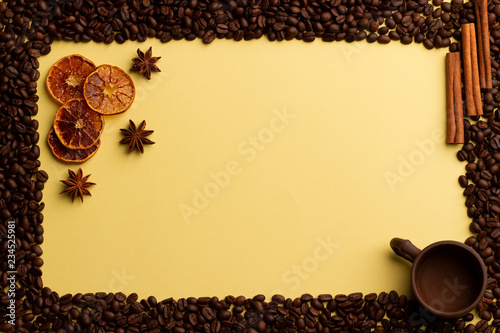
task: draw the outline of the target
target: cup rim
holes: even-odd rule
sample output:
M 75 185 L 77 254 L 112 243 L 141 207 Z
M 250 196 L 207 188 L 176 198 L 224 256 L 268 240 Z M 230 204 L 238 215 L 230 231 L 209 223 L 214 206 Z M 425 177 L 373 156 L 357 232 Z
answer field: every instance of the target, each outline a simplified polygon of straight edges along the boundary
M 418 255 L 414 261 L 411 272 L 411 285 L 414 295 L 417 299 L 420 305 L 424 307 L 426 311 L 438 317 L 445 319 L 454 319 L 459 318 L 473 310 L 479 303 L 483 297 L 487 286 L 487 274 L 486 267 L 482 258 L 475 250 L 463 243 L 451 240 L 443 240 L 431 244 L 424 248 Z M 423 257 L 423 254 L 439 246 L 456 246 L 464 249 L 475 257 L 479 263 L 482 270 L 482 285 L 479 293 L 475 300 L 467 307 L 461 310 L 451 312 L 434 309 L 428 306 L 421 297 L 416 289 L 416 271 L 415 267 L 418 267 L 419 263 Z

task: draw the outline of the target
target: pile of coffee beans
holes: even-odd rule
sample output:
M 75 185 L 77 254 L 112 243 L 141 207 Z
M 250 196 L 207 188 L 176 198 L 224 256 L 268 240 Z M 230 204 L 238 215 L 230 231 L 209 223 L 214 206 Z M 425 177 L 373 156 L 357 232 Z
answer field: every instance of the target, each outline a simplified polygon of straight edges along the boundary
M 44 331 L 69 332 L 267 332 L 400 332 L 407 331 L 426 332 L 418 327 L 425 325 L 429 331 L 441 331 L 492 332 L 494 327 L 484 320 L 472 325 L 473 315 L 470 314 L 461 319 L 450 322 L 442 321 L 427 314 L 414 302 L 395 292 L 363 295 L 359 293 L 335 296 L 324 294 L 314 297 L 308 293 L 292 300 L 276 294 L 267 302 L 264 295 L 257 295 L 252 298 L 227 296 L 223 299 L 212 297 L 169 299 L 159 301 L 153 296 L 139 301 L 136 294 L 110 293 L 82 294 L 60 296 L 45 286 L 37 297 L 29 301 L 31 305 L 30 312 L 23 308 L 19 312 L 18 325 L 25 325 L 17 332 L 40 332 Z
M 370 43 L 376 42 L 385 44 L 395 40 L 405 44 L 422 43 L 427 49 L 447 47 L 453 52 L 459 49 L 460 32 L 459 28 L 461 24 L 475 21 L 473 3 L 454 0 L 450 2 L 421 0 L 417 1 L 397 0 L 334 0 L 327 1 L 271 0 L 184 1 L 162 0 L 152 2 L 148 0 L 86 1 L 59 0 L 55 1 L 9 1 L 1 4 L 0 10 L 2 21 L 0 28 L 18 35 L 26 35 L 33 41 L 42 41 L 39 47 L 31 51 L 33 56 L 48 53 L 50 40 L 65 40 L 89 42 L 122 43 L 128 40 L 144 41 L 148 38 L 157 38 L 164 42 L 181 39 L 192 40 L 200 37 L 206 44 L 218 39 L 251 40 L 266 36 L 270 41 L 298 39 L 310 42 L 317 38 L 328 42 L 344 40 L 350 42 L 365 40 Z M 499 28 L 495 13 L 500 13 L 500 6 L 492 3 L 490 7 L 490 25 L 493 31 Z M 2 40 L 8 41 L 9 35 L 3 34 Z M 498 52 L 498 46 L 494 45 L 491 51 Z M 492 38 L 499 38 L 498 34 L 493 34 Z
M 40 167 L 38 121 L 31 118 L 38 113 L 37 85 L 40 77 L 38 58 L 49 53 L 54 40 L 107 43 L 157 38 L 163 42 L 200 39 L 207 44 L 219 39 L 250 40 L 265 37 L 271 42 L 296 39 L 311 42 L 317 39 L 327 42 L 339 41 L 387 44 L 392 41 L 421 44 L 428 49 L 441 48 L 457 51 L 461 48 L 460 25 L 476 21 L 473 3 L 460 0 L 417 0 L 159 0 L 51 0 L 47 1 L 7 0 L 0 3 L 0 233 L 0 332 L 315 332 L 476 332 L 500 331 L 500 232 L 500 122 L 498 81 L 500 77 L 500 0 L 493 0 L 488 4 L 492 63 L 493 89 L 483 90 L 484 115 L 465 122 L 466 142 L 457 154 L 458 160 L 466 162 L 464 175 L 459 177 L 459 184 L 463 187 L 467 214 L 472 220 L 470 226 L 473 236 L 464 241 L 483 257 L 489 273 L 488 288 L 479 307 L 479 319 L 469 314 L 460 319 L 448 321 L 433 317 L 416 303 L 393 291 L 367 294 L 307 295 L 291 299 L 277 294 L 268 300 L 262 294 L 249 298 L 243 296 L 207 297 L 157 300 L 154 296 L 139 301 L 137 294 L 107 293 L 61 295 L 42 284 L 43 188 L 48 176 Z M 15 220 L 15 259 L 16 263 L 15 326 L 8 322 L 10 310 L 8 248 L 9 220 Z

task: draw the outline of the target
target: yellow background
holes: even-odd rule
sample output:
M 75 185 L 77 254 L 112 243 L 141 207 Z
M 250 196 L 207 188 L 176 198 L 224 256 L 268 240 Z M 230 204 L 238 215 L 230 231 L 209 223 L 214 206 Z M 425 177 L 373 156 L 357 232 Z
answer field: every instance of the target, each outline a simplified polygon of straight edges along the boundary
M 115 45 L 55 43 L 51 53 L 41 59 L 41 76 L 44 80 L 51 65 L 65 55 L 79 53 L 99 64 L 109 63 L 128 70 L 138 47 L 145 51 L 151 44 L 162 73 L 153 73 L 151 82 L 136 73 L 130 73 L 137 87 L 136 102 L 125 114 L 107 117 L 99 153 L 81 166 L 96 184 L 83 204 L 58 194 L 65 188 L 58 180 L 67 178 L 67 170 L 79 168 L 56 161 L 43 140 L 41 161 L 50 178 L 44 191 L 45 214 L 44 283 L 60 293 L 111 291 L 136 292 L 141 296 L 169 297 L 246 295 L 282 293 L 288 297 L 310 294 L 391 291 L 409 293 L 410 265 L 395 257 L 388 245 L 392 236 L 410 238 L 419 248 L 442 239 L 464 240 L 469 234 L 464 198 L 456 180 L 465 168 L 455 157 L 458 146 L 445 144 L 445 105 L 444 50 L 426 51 L 422 45 L 380 45 L 336 43 L 270 42 L 265 40 L 244 42 L 217 40 L 208 47 L 199 41 L 162 43 L 152 41 Z M 127 126 L 129 118 L 138 123 L 145 119 L 156 144 L 145 148 L 144 156 L 136 152 L 127 154 L 119 129 Z M 41 83 L 39 109 L 40 135 L 45 139 L 58 106 Z M 192 206 L 196 192 L 211 189 L 214 196 L 187 221 L 180 212 L 180 205 Z M 228 169 L 236 169 L 225 188 L 215 187 L 212 175 Z M 290 114 L 290 120 L 279 123 L 276 114 Z

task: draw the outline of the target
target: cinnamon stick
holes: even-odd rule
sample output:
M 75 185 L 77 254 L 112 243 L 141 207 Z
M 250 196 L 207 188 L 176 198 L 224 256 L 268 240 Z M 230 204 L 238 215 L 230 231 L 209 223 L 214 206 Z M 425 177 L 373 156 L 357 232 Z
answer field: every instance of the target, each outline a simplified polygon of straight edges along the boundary
M 467 115 L 472 116 L 477 115 L 476 112 L 474 99 L 473 88 L 472 68 L 471 47 L 471 41 L 470 26 L 473 24 L 462 24 L 462 50 L 464 73 L 465 101 L 466 101 Z
M 464 133 L 463 110 L 462 96 L 461 73 L 460 54 L 457 52 L 446 54 L 446 80 L 447 102 L 447 132 L 446 143 L 464 143 Z
M 456 125 L 454 105 L 454 74 L 455 66 L 452 53 L 447 53 L 445 58 L 446 66 L 446 76 L 447 112 L 447 130 L 446 143 L 455 143 L 456 133 Z
M 478 3 L 483 1 L 481 0 L 474 0 L 474 4 L 476 16 L 476 27 L 478 47 L 478 52 L 480 79 L 480 88 L 486 88 L 486 79 L 485 64 L 484 49 L 484 45 L 482 35 L 483 31 L 481 21 L 482 23 L 482 11 L 480 11 Z
M 479 17 L 478 26 L 478 38 L 481 38 L 482 56 L 482 60 L 484 63 L 485 71 L 483 76 L 485 77 L 485 84 L 484 88 L 492 89 L 492 81 L 490 49 L 490 35 L 489 31 L 488 10 L 488 5 L 487 0 L 476 0 L 477 6 L 476 17 Z M 479 26 L 481 32 L 479 35 Z
M 454 67 L 453 74 L 453 83 L 454 87 L 453 91 L 454 97 L 454 108 L 456 127 L 456 132 L 455 143 L 464 143 L 464 124 L 463 113 L 462 90 L 461 68 L 460 57 L 460 53 L 456 52 L 452 54 L 452 58 Z
M 478 58 L 477 52 L 476 35 L 475 28 L 474 24 L 470 24 L 470 37 L 472 73 L 472 83 L 473 93 L 475 108 L 476 115 L 483 115 L 479 77 Z

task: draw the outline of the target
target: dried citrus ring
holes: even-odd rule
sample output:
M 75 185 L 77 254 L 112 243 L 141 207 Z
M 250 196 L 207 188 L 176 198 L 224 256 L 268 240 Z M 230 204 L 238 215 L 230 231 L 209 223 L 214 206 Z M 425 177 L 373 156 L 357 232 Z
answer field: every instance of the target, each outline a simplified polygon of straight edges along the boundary
M 71 149 L 86 149 L 91 147 L 99 140 L 104 126 L 104 122 L 101 115 L 89 108 L 89 107 L 84 99 L 73 99 L 62 105 L 58 110 L 54 118 L 53 127 L 55 133 L 60 140 L 61 144 Z
M 75 149 L 77 150 L 70 149 L 62 145 L 58 138 L 53 129 L 51 129 L 48 135 L 47 140 L 49 146 L 51 150 L 55 157 L 62 161 L 69 163 L 82 163 L 86 161 L 92 157 L 97 151 L 100 145 L 100 139 L 96 144 L 90 148 L 86 149 Z
M 131 105 L 135 96 L 135 88 L 132 80 L 128 74 L 121 69 L 117 67 L 109 65 L 101 65 L 92 73 L 87 78 L 84 85 L 84 96 L 90 108 L 104 115 L 111 115 L 121 113 L 127 110 Z
M 80 55 L 75 54 L 62 58 L 53 65 L 49 71 L 46 81 L 47 88 L 51 96 L 56 100 L 62 103 L 75 98 L 83 98 L 83 87 L 86 77 L 95 70 L 96 67 L 93 62 Z

